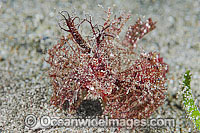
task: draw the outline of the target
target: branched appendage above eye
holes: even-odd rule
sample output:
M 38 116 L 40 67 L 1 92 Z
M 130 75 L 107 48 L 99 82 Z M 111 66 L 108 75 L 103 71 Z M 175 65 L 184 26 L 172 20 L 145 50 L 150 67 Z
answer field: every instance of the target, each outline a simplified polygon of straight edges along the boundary
M 68 32 L 71 33 L 72 36 L 74 40 L 80 47 L 84 49 L 83 52 L 90 53 L 91 49 L 91 47 L 82 37 L 78 31 L 79 26 L 85 22 L 88 22 L 91 28 L 93 35 L 94 39 L 95 37 L 97 47 L 99 47 L 102 42 L 103 41 L 104 41 L 106 36 L 109 37 L 113 38 L 116 36 L 109 32 L 108 33 L 110 27 L 112 27 L 112 23 L 111 21 L 109 25 L 107 21 L 107 24 L 103 26 L 101 26 L 102 28 L 100 29 L 98 24 L 94 25 L 92 24 L 92 20 L 91 16 L 87 17 L 80 22 L 79 22 L 79 24 L 75 25 L 74 21 L 76 20 L 74 19 L 79 19 L 79 21 L 80 21 L 80 18 L 76 16 L 77 17 L 71 17 L 67 11 L 63 11 L 59 12 L 63 18 L 62 20 L 64 20 L 64 25 L 66 25 L 68 29 L 65 28 L 61 26 L 60 22 L 59 25 L 59 27 L 63 30 Z M 66 13 L 67 14 L 66 16 L 62 13 Z
M 59 12 L 64 19 L 61 19 L 65 21 L 65 25 L 69 28 L 67 29 L 63 28 L 60 24 L 59 22 L 59 27 L 63 30 L 71 33 L 72 36 L 75 41 L 80 47 L 84 49 L 83 52 L 85 52 L 90 53 L 91 49 L 86 42 L 79 33 L 77 29 L 75 24 L 74 23 L 75 19 L 79 19 L 80 21 L 80 18 L 78 17 L 70 17 L 69 13 L 66 11 L 63 11 Z M 82 24 L 85 20 L 84 20 L 78 24 L 78 27 Z M 63 14 L 64 12 L 67 13 L 68 18 Z
M 83 19 L 83 20 L 80 24 L 84 22 L 88 22 L 91 28 L 92 34 L 93 34 L 92 37 L 94 37 L 96 42 L 97 47 L 99 47 L 102 42 L 104 41 L 106 36 L 108 36 L 114 38 L 114 35 L 107 33 L 106 31 L 110 26 L 111 28 L 111 24 L 104 26 L 99 25 L 95 24 L 94 26 L 92 23 L 92 19 L 90 15 L 89 18 L 87 18 Z M 101 29 L 99 28 L 100 26 L 101 28 Z

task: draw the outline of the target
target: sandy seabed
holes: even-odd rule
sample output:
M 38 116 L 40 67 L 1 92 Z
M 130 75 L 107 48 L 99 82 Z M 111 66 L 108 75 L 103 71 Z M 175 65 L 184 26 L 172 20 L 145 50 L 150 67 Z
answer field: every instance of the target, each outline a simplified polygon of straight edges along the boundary
M 167 98 L 165 102 L 150 118 L 174 118 L 176 121 L 176 127 L 146 130 L 142 132 L 198 132 L 191 121 L 186 118 L 186 113 L 183 109 L 181 103 L 181 98 L 177 96 L 180 90 L 180 82 L 184 73 L 187 69 L 191 70 L 192 75 L 192 81 L 191 85 L 194 95 L 197 100 L 197 104 L 199 107 L 200 93 L 200 35 L 200 1 L 196 0 L 116 0 L 111 0 L 107 1 L 103 0 L 98 0 L 94 1 L 90 0 L 65 0 L 51 0 L 47 1 L 43 0 L 0 0 L 0 132 L 89 132 L 114 132 L 112 128 L 104 129 L 98 128 L 52 127 L 44 129 L 37 128 L 36 130 L 30 130 L 26 128 L 24 120 L 28 114 L 33 114 L 39 118 L 44 115 L 55 116 L 62 118 L 66 118 L 65 114 L 51 106 L 49 101 L 52 93 L 52 87 L 47 73 L 49 66 L 44 60 L 47 56 L 47 50 L 53 46 L 64 33 L 57 25 L 59 18 L 58 11 L 65 10 L 76 13 L 80 18 L 83 14 L 88 13 L 95 17 L 97 22 L 102 22 L 102 16 L 103 10 L 97 5 L 102 5 L 106 10 L 109 6 L 116 15 L 122 10 L 130 11 L 132 15 L 132 21 L 135 22 L 137 17 L 150 17 L 157 22 L 157 28 L 142 39 L 139 43 L 147 51 L 158 51 L 169 66 L 169 70 L 167 86 L 168 86 Z M 120 132 L 132 132 L 124 129 Z

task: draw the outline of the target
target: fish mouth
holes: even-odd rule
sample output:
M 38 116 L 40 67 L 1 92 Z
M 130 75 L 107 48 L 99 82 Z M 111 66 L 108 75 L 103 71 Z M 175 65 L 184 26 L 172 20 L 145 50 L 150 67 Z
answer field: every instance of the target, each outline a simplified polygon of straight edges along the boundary
M 91 117 L 101 116 L 103 113 L 103 111 L 100 100 L 98 99 L 85 99 L 87 100 L 83 100 L 79 106 L 76 111 L 77 115 L 84 118 Z

